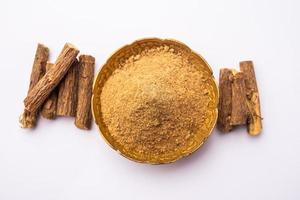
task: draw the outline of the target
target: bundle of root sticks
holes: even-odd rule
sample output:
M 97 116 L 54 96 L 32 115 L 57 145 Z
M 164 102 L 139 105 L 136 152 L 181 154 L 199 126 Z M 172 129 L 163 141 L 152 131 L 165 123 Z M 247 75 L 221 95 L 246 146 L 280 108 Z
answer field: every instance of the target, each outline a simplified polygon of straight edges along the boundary
M 240 63 L 240 72 L 233 69 L 229 69 L 225 68 L 220 70 L 219 83 L 219 90 L 220 96 L 219 107 L 218 124 L 218 128 L 223 132 L 227 132 L 231 131 L 233 127 L 241 125 L 247 124 L 248 132 L 251 135 L 257 135 L 261 133 L 262 129 L 262 120 L 261 116 L 259 95 L 256 80 L 253 63 L 252 61 L 244 61 Z
M 80 51 L 70 43 L 66 43 L 55 62 L 53 64 L 48 62 L 49 54 L 49 49 L 45 46 L 41 44 L 38 44 L 32 69 L 29 88 L 27 96 L 24 101 L 24 111 L 20 118 L 21 127 L 26 128 L 35 128 L 40 113 L 45 118 L 50 119 L 54 119 L 58 116 L 62 116 L 75 117 L 75 125 L 81 129 L 90 129 L 92 117 L 91 114 L 91 104 L 92 88 L 94 73 L 95 58 L 89 55 L 80 55 L 78 61 L 77 57 Z

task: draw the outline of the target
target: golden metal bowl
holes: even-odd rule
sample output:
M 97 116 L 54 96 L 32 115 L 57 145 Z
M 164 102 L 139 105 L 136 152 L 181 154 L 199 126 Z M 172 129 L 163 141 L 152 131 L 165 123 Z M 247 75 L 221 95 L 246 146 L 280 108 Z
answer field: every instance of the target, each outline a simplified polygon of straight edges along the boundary
M 93 85 L 92 108 L 93 116 L 96 123 L 97 124 L 101 134 L 110 146 L 122 155 L 131 160 L 138 162 L 153 164 L 160 164 L 173 162 L 196 151 L 206 140 L 211 133 L 215 125 L 217 119 L 218 89 L 210 67 L 204 58 L 192 51 L 189 47 L 182 43 L 172 39 L 146 38 L 148 39 L 144 39 L 138 40 L 129 45 L 126 45 L 114 53 L 106 62 L 98 73 Z M 196 132 L 192 142 L 187 145 L 185 150 L 180 152 L 176 152 L 171 156 L 166 157 L 164 156 L 147 157 L 128 151 L 114 139 L 109 131 L 109 127 L 104 122 L 101 107 L 101 94 L 103 87 L 114 71 L 118 68 L 120 63 L 124 63 L 129 58 L 138 54 L 145 49 L 157 48 L 162 46 L 167 46 L 184 55 L 188 56 L 189 62 L 193 62 L 205 77 L 205 86 L 209 91 L 209 103 L 206 110 L 203 126 Z

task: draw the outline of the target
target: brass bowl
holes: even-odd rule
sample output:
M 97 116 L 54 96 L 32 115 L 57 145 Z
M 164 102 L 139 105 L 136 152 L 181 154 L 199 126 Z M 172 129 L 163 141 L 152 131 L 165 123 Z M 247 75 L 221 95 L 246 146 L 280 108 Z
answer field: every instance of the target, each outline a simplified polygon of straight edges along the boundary
M 170 163 L 175 161 L 194 152 L 204 143 L 211 133 L 216 123 L 218 112 L 217 108 L 218 102 L 218 89 L 210 67 L 203 57 L 194 52 L 186 45 L 178 41 L 171 39 L 147 38 L 145 39 L 138 40 L 129 45 L 125 45 L 113 54 L 102 67 L 98 73 L 93 85 L 92 108 L 93 116 L 101 134 L 107 143 L 115 150 L 128 159 L 138 162 L 153 164 L 159 164 Z M 130 57 L 138 54 L 145 49 L 157 48 L 155 47 L 168 46 L 176 51 L 188 56 L 189 60 L 199 67 L 200 71 L 207 75 L 205 82 L 207 88 L 211 91 L 209 97 L 209 104 L 207 107 L 207 113 L 205 123 L 199 132 L 196 133 L 196 136 L 192 144 L 186 147 L 185 151 L 174 153 L 174 155 L 167 157 L 146 158 L 140 155 L 134 154 L 125 150 L 121 145 L 116 142 L 109 132 L 108 128 L 104 122 L 101 110 L 101 93 L 105 83 L 116 69 L 119 67 L 119 63 L 122 63 Z

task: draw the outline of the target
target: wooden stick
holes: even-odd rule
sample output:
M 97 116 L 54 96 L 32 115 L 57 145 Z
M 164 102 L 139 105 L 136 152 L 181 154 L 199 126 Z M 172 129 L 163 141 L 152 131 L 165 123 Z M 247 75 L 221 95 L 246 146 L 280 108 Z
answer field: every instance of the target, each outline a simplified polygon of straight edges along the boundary
M 257 135 L 261 133 L 262 129 L 262 120 L 260 106 L 259 94 L 256 79 L 255 73 L 252 61 L 244 61 L 240 62 L 240 69 L 245 75 L 245 80 L 247 99 L 247 104 L 249 108 L 250 114 L 249 120 L 248 123 L 248 133 L 251 135 Z
M 91 105 L 92 87 L 93 83 L 94 73 L 95 58 L 91 56 L 87 55 L 81 55 L 79 58 L 79 78 L 78 95 L 77 114 L 76 112 L 75 124 L 78 128 L 83 129 L 90 129 L 91 125 L 92 116 L 91 111 Z
M 51 93 L 49 97 L 48 97 L 43 105 L 41 112 L 42 117 L 46 118 L 47 119 L 54 119 L 56 118 L 56 114 L 57 96 L 57 89 L 54 89 Z M 51 67 L 52 68 L 54 64 L 50 63 L 47 63 L 46 67 L 46 71 L 49 71 Z
M 24 101 L 25 109 L 31 112 L 37 111 L 39 107 L 43 104 L 45 100 L 50 94 L 55 87 L 56 87 L 67 72 L 70 67 L 74 61 L 79 52 L 79 50 L 71 44 L 70 43 L 66 43 L 60 54 L 57 59 L 54 65 L 41 79 L 33 88 L 29 93 L 25 99 Z
M 33 88 L 38 82 L 44 74 L 45 68 L 49 55 L 49 51 L 48 47 L 47 47 L 42 44 L 38 44 L 36 51 L 31 74 L 29 87 L 28 91 L 28 95 Z M 38 113 L 37 111 L 31 112 L 24 110 L 23 114 L 20 116 L 20 120 L 19 121 L 21 125 L 22 128 L 32 128 L 36 126 L 36 124 Z
M 68 72 L 62 81 L 59 85 L 59 89 L 57 103 L 57 115 L 62 116 L 70 116 L 75 117 L 76 113 L 77 102 L 77 98 L 78 78 L 78 61 L 76 58 Z
M 240 125 L 245 124 L 247 123 L 248 115 L 249 115 L 246 97 L 246 93 L 245 80 L 243 72 L 237 72 L 236 70 L 232 70 L 233 75 L 232 84 L 232 106 L 230 124 L 234 126 L 236 125 Z
M 223 132 L 229 132 L 232 128 L 231 123 L 232 101 L 232 77 L 233 75 L 231 70 L 226 68 L 220 70 L 219 81 L 219 94 L 220 98 L 218 110 L 219 110 L 218 121 L 218 128 Z

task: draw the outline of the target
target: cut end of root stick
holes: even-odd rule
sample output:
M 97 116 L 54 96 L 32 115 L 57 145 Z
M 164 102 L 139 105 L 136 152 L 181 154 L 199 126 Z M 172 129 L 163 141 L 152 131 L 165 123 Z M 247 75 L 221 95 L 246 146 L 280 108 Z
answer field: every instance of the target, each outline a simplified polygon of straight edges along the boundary
M 65 44 L 65 48 L 68 48 L 76 50 L 79 52 L 79 49 L 74 45 L 68 42 Z
M 21 128 L 34 128 L 36 125 L 37 117 L 35 113 L 31 113 L 25 110 L 24 113 L 21 114 L 19 118 L 19 123 Z
M 80 61 L 86 63 L 95 63 L 95 58 L 93 56 L 89 55 L 80 55 L 79 58 Z

